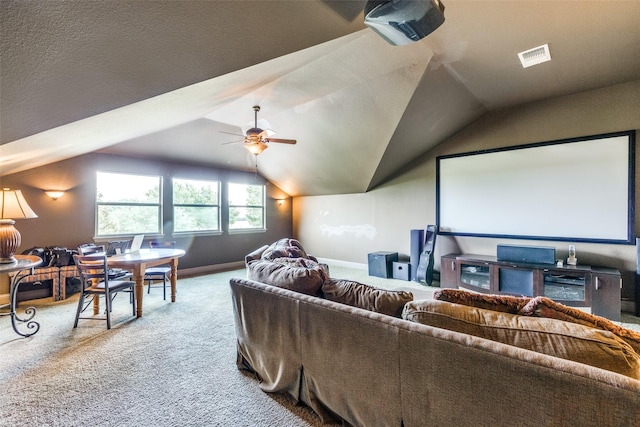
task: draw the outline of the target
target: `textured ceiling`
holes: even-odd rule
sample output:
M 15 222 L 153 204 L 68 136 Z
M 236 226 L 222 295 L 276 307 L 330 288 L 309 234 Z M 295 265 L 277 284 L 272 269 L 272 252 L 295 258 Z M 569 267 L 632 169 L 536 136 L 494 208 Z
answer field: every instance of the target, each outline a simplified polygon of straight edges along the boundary
M 278 132 L 276 137 L 298 139 L 298 145 L 273 144 L 257 158 L 259 172 L 293 196 L 363 192 L 380 185 L 434 146 L 490 110 L 640 79 L 640 1 L 444 1 L 446 22 L 426 39 L 403 47 L 390 46 L 362 24 L 363 1 L 129 1 L 97 2 L 53 1 L 1 1 L 0 6 L 0 174 L 4 175 L 94 151 L 250 170 L 255 166 L 255 159 L 239 144 L 224 144 L 237 138 L 219 131 L 241 134 L 253 120 L 252 105 L 261 105 L 259 120 Z M 548 42 L 553 61 L 523 70 L 516 53 Z

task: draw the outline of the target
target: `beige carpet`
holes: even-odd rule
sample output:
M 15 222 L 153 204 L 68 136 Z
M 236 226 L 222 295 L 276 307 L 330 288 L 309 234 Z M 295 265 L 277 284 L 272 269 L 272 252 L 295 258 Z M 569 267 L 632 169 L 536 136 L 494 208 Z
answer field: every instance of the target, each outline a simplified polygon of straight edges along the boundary
M 319 419 L 307 408 L 294 405 L 279 395 L 269 395 L 259 389 L 256 378 L 236 369 L 235 335 L 228 281 L 230 277 L 245 277 L 245 270 L 233 271 L 179 280 L 177 303 L 163 302 L 161 289 L 153 289 L 150 295 L 144 294 L 144 317 L 134 320 L 126 296 L 118 296 L 114 304 L 113 328 L 108 332 L 103 321 L 81 320 L 78 329 L 72 329 L 78 295 L 67 300 L 55 303 L 48 299 L 30 301 L 38 310 L 36 318 L 42 329 L 31 338 L 20 338 L 13 332 L 8 317 L 0 318 L 0 425 L 7 426 L 319 426 Z M 331 276 L 338 278 L 347 278 L 385 288 L 411 290 L 416 298 L 430 298 L 434 289 L 410 282 L 369 277 L 366 271 L 331 266 Z M 640 326 L 639 318 L 625 316 L 634 328 Z

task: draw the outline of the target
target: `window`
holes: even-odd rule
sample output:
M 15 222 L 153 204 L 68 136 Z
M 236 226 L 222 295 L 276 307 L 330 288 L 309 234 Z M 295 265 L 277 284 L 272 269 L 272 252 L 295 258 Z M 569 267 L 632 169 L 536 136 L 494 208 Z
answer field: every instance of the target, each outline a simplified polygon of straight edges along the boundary
M 192 232 L 219 231 L 220 227 L 219 214 L 219 189 L 220 185 L 218 181 L 204 181 L 181 179 L 173 178 L 173 200 L 174 232 Z
M 111 236 L 141 234 L 156 234 L 161 233 L 161 176 L 146 176 L 97 172 L 96 211 L 96 236 Z
M 253 185 L 228 183 L 229 195 L 229 230 L 252 230 L 265 228 L 265 212 L 264 208 L 265 204 L 265 187 L 262 185 Z

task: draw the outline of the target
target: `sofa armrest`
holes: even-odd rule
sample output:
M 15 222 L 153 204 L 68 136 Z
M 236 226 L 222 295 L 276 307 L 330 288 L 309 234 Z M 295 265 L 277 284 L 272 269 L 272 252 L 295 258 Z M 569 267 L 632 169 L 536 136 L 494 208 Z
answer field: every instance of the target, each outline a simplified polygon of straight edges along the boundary
M 248 263 L 254 260 L 260 259 L 265 250 L 270 246 L 266 245 L 265 245 L 253 251 L 245 256 L 245 265 L 248 265 Z

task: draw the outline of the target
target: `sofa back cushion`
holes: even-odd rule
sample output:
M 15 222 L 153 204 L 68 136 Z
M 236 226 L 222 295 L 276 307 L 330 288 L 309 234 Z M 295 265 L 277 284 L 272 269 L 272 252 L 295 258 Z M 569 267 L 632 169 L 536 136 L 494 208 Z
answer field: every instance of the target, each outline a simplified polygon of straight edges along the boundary
M 328 279 L 322 286 L 321 290 L 325 299 L 368 310 L 396 317 L 400 317 L 405 304 L 409 301 L 413 300 L 413 293 L 405 291 L 391 291 L 377 288 L 354 281 L 339 279 Z
M 310 295 L 317 295 L 323 283 L 327 276 L 323 268 L 313 261 L 300 259 L 302 260 L 292 260 L 286 263 L 282 262 L 276 262 L 269 260 L 255 260 L 248 263 L 247 268 L 247 277 L 248 279 Z
M 407 303 L 402 316 L 406 320 L 477 336 L 510 345 L 582 363 L 622 374 L 640 380 L 640 357 L 629 344 L 611 332 L 597 329 L 586 326 L 554 319 L 524 316 L 435 300 L 421 300 Z
M 559 303 L 545 297 L 534 297 L 517 313 L 528 316 L 543 317 L 566 321 L 604 330 L 611 332 L 624 340 L 633 348 L 636 353 L 640 354 L 640 334 L 634 331 L 620 326 L 606 318 L 588 313 L 582 310 Z
M 591 314 L 577 308 L 567 306 L 545 297 L 520 297 L 505 295 L 484 294 L 458 289 L 439 289 L 434 292 L 433 298 L 437 300 L 497 311 L 528 316 L 550 318 L 579 324 L 611 332 L 626 341 L 633 348 L 636 353 L 640 354 L 640 333 L 620 326 L 605 318 Z

